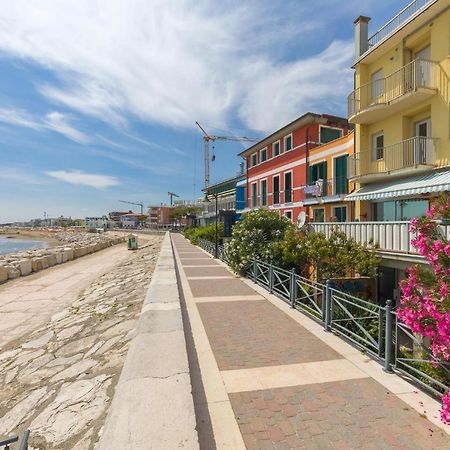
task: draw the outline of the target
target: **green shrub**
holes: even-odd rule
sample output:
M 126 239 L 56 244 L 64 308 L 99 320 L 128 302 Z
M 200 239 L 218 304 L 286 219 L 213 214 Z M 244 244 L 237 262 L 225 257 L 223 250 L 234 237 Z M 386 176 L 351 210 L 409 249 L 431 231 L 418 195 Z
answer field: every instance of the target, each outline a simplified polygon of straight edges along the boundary
M 226 247 L 228 261 L 233 270 L 241 274 L 245 273 L 250 266 L 253 259 L 255 258 L 276 264 L 280 258 L 279 251 L 276 245 L 278 241 L 282 240 L 287 229 L 292 228 L 291 222 L 286 218 L 280 216 L 277 212 L 266 210 L 255 210 L 249 212 L 244 215 L 242 221 L 238 223 L 233 227 L 232 236 Z
M 199 239 L 204 239 L 215 243 L 215 234 L 216 236 L 215 224 L 210 224 L 210 225 L 203 227 L 192 228 L 188 233 L 188 235 L 184 235 L 191 240 L 192 244 L 197 245 Z M 218 228 L 217 232 L 219 243 L 221 239 L 223 234 L 223 224 L 218 222 Z

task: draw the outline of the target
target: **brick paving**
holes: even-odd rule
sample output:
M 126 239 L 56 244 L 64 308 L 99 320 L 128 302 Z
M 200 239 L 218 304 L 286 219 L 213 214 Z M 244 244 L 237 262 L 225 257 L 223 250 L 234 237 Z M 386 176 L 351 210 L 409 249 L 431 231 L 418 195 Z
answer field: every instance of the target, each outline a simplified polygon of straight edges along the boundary
M 226 370 L 300 363 L 339 359 L 340 355 L 299 325 L 285 314 L 266 300 L 260 301 L 248 301 L 203 303 L 197 305 L 218 365 L 220 370 Z
M 335 382 L 229 394 L 232 406 L 239 424 L 247 449 L 344 449 L 449 449 L 449 440 L 443 431 L 433 425 L 371 378 Z
M 371 377 L 328 382 L 318 372 L 317 383 L 249 391 L 249 387 L 239 378 L 241 385 L 247 387 L 241 392 L 228 392 L 232 421 L 234 415 L 247 450 L 270 449 L 274 450 L 297 449 L 450 449 L 450 439 L 446 433 Z M 327 361 L 328 366 L 335 360 L 343 361 L 343 357 L 267 300 L 248 301 L 258 293 L 239 279 L 219 279 L 191 280 L 187 278 L 204 330 L 196 332 L 205 333 L 220 373 L 226 370 L 228 375 L 242 374 L 246 371 L 239 369 L 268 370 L 273 366 L 289 368 L 291 364 Z M 173 236 L 175 247 L 180 249 L 181 270 L 186 277 L 201 276 L 223 276 L 225 268 L 199 250 L 207 258 L 193 259 L 198 254 L 186 254 L 193 249 L 181 236 Z M 218 416 L 215 420 L 223 424 L 223 416 Z M 201 430 L 203 419 L 199 417 L 198 424 Z M 223 301 L 228 296 L 235 301 Z M 188 267 L 206 265 L 212 267 Z M 203 357 L 198 354 L 200 364 Z M 220 297 L 217 301 L 208 300 Z

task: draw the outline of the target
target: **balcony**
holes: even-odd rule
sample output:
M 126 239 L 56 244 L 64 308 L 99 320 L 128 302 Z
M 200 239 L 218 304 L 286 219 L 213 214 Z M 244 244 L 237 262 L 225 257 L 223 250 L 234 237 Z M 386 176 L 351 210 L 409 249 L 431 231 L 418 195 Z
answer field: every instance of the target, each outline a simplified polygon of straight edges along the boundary
M 323 180 L 318 180 L 307 185 L 304 188 L 305 199 L 303 201 L 305 205 L 310 204 L 317 203 L 321 200 L 326 203 L 327 201 L 331 202 L 343 199 L 349 191 L 349 182 L 347 177 L 339 177 Z
M 369 124 L 411 107 L 424 101 L 436 94 L 438 86 L 438 64 L 432 61 L 416 59 L 387 77 L 369 83 L 361 86 L 350 94 L 348 98 L 348 112 L 349 122 L 357 124 Z
M 349 155 L 348 166 L 349 179 L 359 182 L 370 183 L 384 178 L 386 174 L 402 176 L 429 170 L 435 166 L 437 140 L 433 138 L 417 136 L 383 148 L 376 149 L 376 154 L 372 151 L 365 151 L 357 153 L 353 155 Z
M 403 9 L 392 19 L 368 39 L 368 44 L 369 48 L 375 46 L 413 17 L 416 14 L 425 6 L 433 2 L 429 0 L 414 0 Z
M 377 251 L 385 256 L 399 254 L 415 256 L 421 258 L 416 249 L 412 246 L 411 241 L 413 235 L 410 231 L 410 223 L 407 221 L 389 221 L 384 222 L 374 222 L 318 223 L 312 223 L 311 225 L 314 231 L 324 233 L 328 239 L 332 231 L 340 231 L 345 233 L 347 237 L 355 239 L 358 243 L 363 244 L 371 242 L 377 246 Z M 450 225 L 440 225 L 441 231 L 447 238 L 450 238 Z

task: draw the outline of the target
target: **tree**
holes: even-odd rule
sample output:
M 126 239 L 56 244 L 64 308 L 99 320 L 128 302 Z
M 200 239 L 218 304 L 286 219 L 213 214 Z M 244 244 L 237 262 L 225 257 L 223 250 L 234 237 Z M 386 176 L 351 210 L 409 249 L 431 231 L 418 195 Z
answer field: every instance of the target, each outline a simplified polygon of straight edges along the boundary
M 429 263 L 428 267 L 417 265 L 410 268 L 406 279 L 402 281 L 400 285 L 402 294 L 400 300 L 400 307 L 398 311 L 398 318 L 408 326 L 413 332 L 429 339 L 431 343 L 431 352 L 436 360 L 450 361 L 450 241 L 440 231 L 437 219 L 450 217 L 450 196 L 445 195 L 432 205 L 424 217 L 411 219 L 410 230 L 415 234 L 412 244 L 425 259 Z M 441 420 L 445 423 L 450 424 L 450 392 L 447 392 L 442 398 Z
M 170 220 L 172 221 L 179 220 L 184 217 L 188 215 L 197 215 L 202 211 L 201 207 L 195 206 L 178 206 L 173 208 L 170 212 Z

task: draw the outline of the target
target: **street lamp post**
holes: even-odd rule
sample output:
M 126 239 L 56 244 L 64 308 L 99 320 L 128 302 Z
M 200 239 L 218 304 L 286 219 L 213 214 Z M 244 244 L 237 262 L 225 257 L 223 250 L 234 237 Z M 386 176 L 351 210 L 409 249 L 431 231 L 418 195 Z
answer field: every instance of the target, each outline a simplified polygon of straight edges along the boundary
M 216 193 L 212 193 L 206 192 L 204 201 L 207 203 L 209 202 L 208 195 L 212 195 L 214 197 L 215 201 L 215 241 L 214 252 L 214 256 L 217 260 L 218 256 L 218 206 L 218 194 Z

